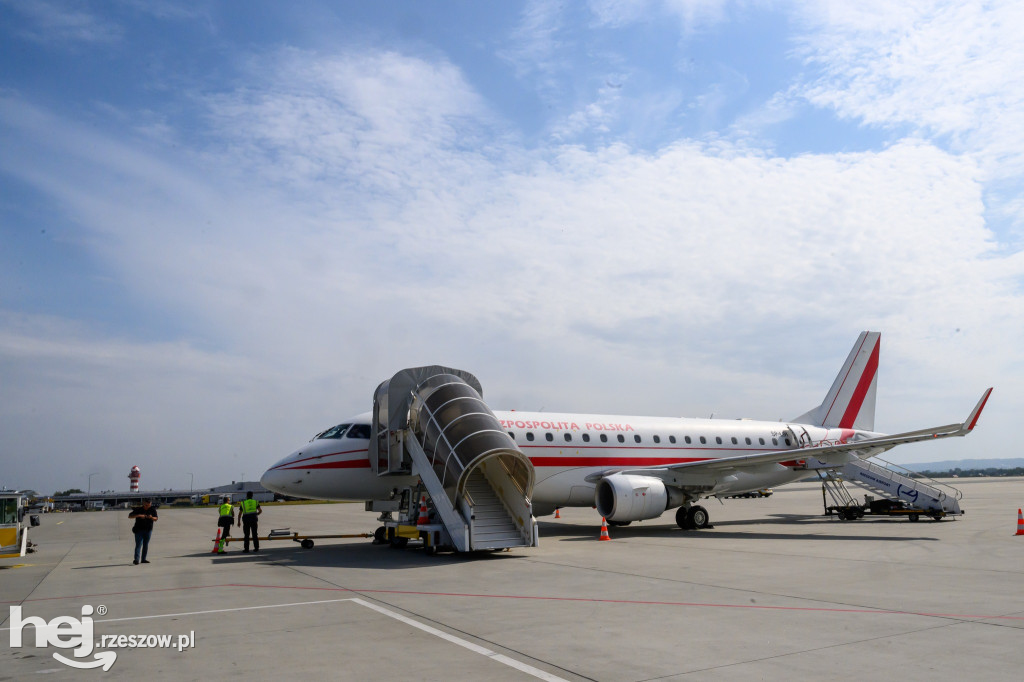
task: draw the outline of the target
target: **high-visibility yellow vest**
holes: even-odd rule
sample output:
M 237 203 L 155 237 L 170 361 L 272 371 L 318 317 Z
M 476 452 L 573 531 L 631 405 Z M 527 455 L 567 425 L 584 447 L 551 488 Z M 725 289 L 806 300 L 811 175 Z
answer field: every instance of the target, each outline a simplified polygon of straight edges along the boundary
M 258 506 L 258 502 L 254 499 L 249 499 L 247 498 L 241 502 L 243 514 L 247 514 L 256 513 Z
M 220 507 L 220 516 L 233 516 L 233 508 L 232 504 L 228 503 L 223 503 Z

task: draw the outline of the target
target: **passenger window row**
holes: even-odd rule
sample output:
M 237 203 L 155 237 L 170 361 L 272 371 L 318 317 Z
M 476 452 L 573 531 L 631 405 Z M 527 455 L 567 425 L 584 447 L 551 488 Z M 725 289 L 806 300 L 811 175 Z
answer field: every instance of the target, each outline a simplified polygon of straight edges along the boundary
M 591 435 L 583 432 L 580 436 L 582 442 L 587 443 L 591 442 Z M 545 432 L 544 437 L 547 442 L 552 442 L 556 439 L 552 432 Z M 563 436 L 565 442 L 573 443 L 573 433 L 565 432 Z M 526 432 L 525 437 L 527 441 L 533 442 L 535 438 L 534 432 Z M 600 442 L 604 443 L 608 442 L 608 434 L 602 432 L 599 436 Z M 791 447 L 791 439 L 785 435 L 782 439 L 784 446 Z M 642 443 L 643 439 L 640 434 L 633 434 L 634 443 Z M 773 447 L 779 445 L 780 439 L 775 436 L 770 438 Z M 758 445 L 763 446 L 767 445 L 765 437 L 757 437 Z M 623 434 L 618 434 L 616 438 L 618 443 L 623 443 L 627 440 Z M 655 444 L 659 444 L 663 441 L 659 435 L 655 435 L 651 437 Z M 747 445 L 754 445 L 752 437 L 745 437 L 743 442 Z M 668 437 L 668 443 L 677 444 L 677 437 L 672 435 Z M 683 437 L 685 444 L 692 444 L 692 437 L 688 435 Z M 708 442 L 706 436 L 699 436 L 699 443 L 704 445 Z M 715 437 L 715 443 L 719 445 L 724 444 L 723 437 Z M 737 437 L 731 437 L 731 444 L 738 445 L 739 441 Z M 515 440 L 515 433 L 510 431 L 508 435 Z

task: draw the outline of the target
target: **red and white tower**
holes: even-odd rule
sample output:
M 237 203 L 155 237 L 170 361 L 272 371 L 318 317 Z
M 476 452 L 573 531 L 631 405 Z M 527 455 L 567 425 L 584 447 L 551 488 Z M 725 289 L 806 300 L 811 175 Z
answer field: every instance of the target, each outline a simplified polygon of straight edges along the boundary
M 138 466 L 133 466 L 128 476 L 130 480 L 130 492 L 139 492 L 139 482 L 141 478 L 141 474 L 140 470 Z

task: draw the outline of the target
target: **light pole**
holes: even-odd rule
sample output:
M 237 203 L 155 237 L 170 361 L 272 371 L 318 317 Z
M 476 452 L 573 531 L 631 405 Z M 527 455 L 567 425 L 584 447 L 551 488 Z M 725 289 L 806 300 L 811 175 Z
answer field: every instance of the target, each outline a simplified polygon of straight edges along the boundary
M 193 492 L 194 474 L 193 472 L 187 472 L 190 477 L 190 497 Z
M 88 482 L 87 503 L 86 508 L 88 509 L 91 502 L 91 479 L 94 475 L 98 475 L 99 472 L 94 472 L 89 474 L 88 475 Z

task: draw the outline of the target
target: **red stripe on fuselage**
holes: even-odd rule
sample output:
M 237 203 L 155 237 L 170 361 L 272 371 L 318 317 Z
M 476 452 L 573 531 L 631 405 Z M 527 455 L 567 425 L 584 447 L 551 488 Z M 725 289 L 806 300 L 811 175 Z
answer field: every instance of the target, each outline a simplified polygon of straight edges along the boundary
M 531 457 L 530 461 L 536 467 L 582 467 L 595 466 L 647 466 L 670 465 L 688 462 L 705 461 L 711 458 L 673 458 L 651 457 L 579 457 L 564 456 L 560 457 Z
M 561 457 L 536 457 L 530 458 L 531 463 L 538 467 L 571 467 L 602 466 L 650 466 L 667 465 L 698 461 L 705 461 L 712 458 L 681 458 L 612 456 L 608 457 L 578 457 L 565 456 Z M 348 460 L 327 462 L 312 464 L 302 464 L 278 468 L 282 470 L 342 469 L 369 468 L 370 464 L 368 459 L 364 460 Z
M 874 378 L 878 367 L 879 358 L 880 338 L 875 345 L 864 371 L 861 376 L 848 406 L 838 426 L 845 429 L 852 428 L 860 411 L 867 393 Z
M 643 457 L 624 455 L 596 457 L 591 456 L 577 457 L 566 456 L 556 457 L 530 457 L 529 461 L 536 467 L 646 467 L 667 466 L 692 462 L 707 462 L 719 459 L 715 457 Z M 323 455 L 293 462 L 273 468 L 282 471 L 296 469 L 370 469 L 370 459 L 348 460 L 310 464 L 301 464 L 306 461 L 332 456 Z M 536 445 L 519 445 L 523 447 L 536 447 L 536 449 L 548 449 L 548 447 L 558 447 L 562 450 L 583 450 L 588 446 Z M 613 447 L 590 445 L 595 450 L 633 450 L 631 446 Z M 698 450 L 687 447 L 661 447 L 655 450 Z M 781 462 L 785 466 L 801 466 L 801 461 Z M 715 450 L 743 450 L 742 447 L 721 447 Z M 335 455 L 345 455 L 359 451 L 350 451 L 346 453 L 335 453 Z M 752 451 L 756 452 L 771 452 L 769 451 Z
M 346 460 L 327 462 L 312 464 L 300 464 L 292 466 L 278 467 L 277 470 L 291 470 L 336 469 L 369 468 L 370 464 L 367 458 L 362 460 Z
M 294 468 L 294 465 L 303 462 L 314 460 L 322 459 L 326 457 L 332 457 L 367 452 L 363 449 L 356 449 L 320 455 L 311 456 L 301 459 L 284 462 L 272 468 L 271 470 Z

